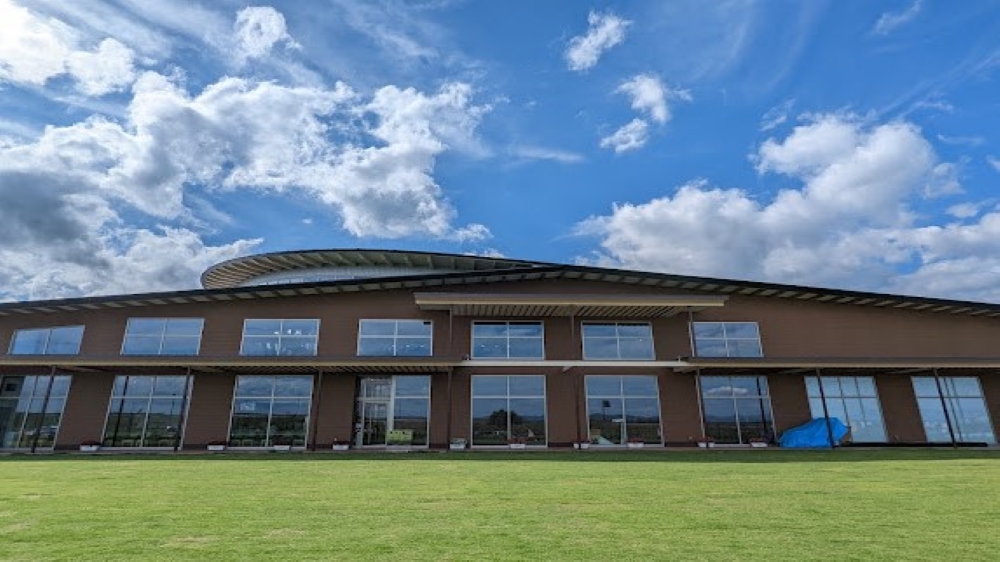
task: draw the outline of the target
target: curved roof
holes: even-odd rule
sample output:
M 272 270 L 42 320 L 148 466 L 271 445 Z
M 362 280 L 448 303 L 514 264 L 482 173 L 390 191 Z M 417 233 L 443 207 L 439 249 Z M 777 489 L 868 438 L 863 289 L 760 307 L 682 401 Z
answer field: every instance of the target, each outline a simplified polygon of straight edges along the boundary
M 429 269 L 443 273 L 468 272 L 481 272 L 527 268 L 552 264 L 509 259 L 413 251 L 355 249 L 330 249 L 278 252 L 253 255 L 237 258 L 211 266 L 201 275 L 201 285 L 207 289 L 233 288 L 246 285 L 256 278 L 277 273 L 292 272 L 305 272 L 322 268 L 368 268 L 377 267 L 405 269 L 412 268 L 415 274 L 427 274 Z

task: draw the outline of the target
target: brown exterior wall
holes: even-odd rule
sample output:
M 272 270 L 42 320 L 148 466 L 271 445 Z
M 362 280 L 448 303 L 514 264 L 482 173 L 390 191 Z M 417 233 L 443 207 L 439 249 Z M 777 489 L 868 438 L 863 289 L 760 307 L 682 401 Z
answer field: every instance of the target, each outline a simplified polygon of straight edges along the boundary
M 318 387 L 318 397 L 315 389 L 313 397 L 315 436 L 311 430 L 309 439 L 311 443 L 315 442 L 317 450 L 325 450 L 330 448 L 334 440 L 353 441 L 354 435 L 353 425 L 357 379 L 354 375 L 332 374 L 327 374 L 322 377 L 322 382 Z
M 803 376 L 795 374 L 768 376 L 768 387 L 771 398 L 771 402 L 774 419 L 775 432 L 778 436 L 786 430 L 803 424 L 812 419 L 809 407 L 807 393 Z
M 887 374 L 877 376 L 875 380 L 880 401 L 889 441 L 893 443 L 921 443 L 926 441 L 925 435 L 910 376 L 902 374 Z
M 698 394 L 696 378 L 693 373 L 668 373 L 659 375 L 659 385 L 661 408 L 661 421 L 665 444 L 692 444 L 703 434 L 700 405 L 700 398 Z
M 979 377 L 985 400 L 989 413 L 995 435 L 1000 427 L 1000 377 L 1000 373 L 994 372 Z
M 184 448 L 195 449 L 202 449 L 211 441 L 227 441 L 236 376 L 231 374 L 199 374 L 194 376 L 184 435 Z
M 56 444 L 56 449 L 75 448 L 82 442 L 90 440 L 101 441 L 114 380 L 114 374 L 97 373 L 73 374 L 69 395 L 63 412 Z

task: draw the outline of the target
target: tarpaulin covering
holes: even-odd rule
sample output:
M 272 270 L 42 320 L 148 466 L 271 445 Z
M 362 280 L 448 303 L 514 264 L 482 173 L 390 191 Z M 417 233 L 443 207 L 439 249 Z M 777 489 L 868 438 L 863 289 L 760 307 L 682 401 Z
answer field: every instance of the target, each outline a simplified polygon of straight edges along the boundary
M 781 448 L 831 448 L 835 443 L 839 443 L 848 432 L 848 428 L 839 418 L 816 418 L 803 425 L 788 430 L 783 433 L 779 441 Z M 830 431 L 833 435 L 834 443 L 830 442 Z

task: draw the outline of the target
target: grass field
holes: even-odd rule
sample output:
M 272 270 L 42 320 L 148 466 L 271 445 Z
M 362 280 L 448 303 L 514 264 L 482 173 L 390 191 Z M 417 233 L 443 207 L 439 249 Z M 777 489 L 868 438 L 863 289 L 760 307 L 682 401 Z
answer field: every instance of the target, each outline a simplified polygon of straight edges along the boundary
M 1000 451 L 940 450 L 834 451 L 830 452 L 756 451 L 400 454 L 112 456 L 0 457 L 0 560 L 266 560 L 886 560 L 1000 560 Z

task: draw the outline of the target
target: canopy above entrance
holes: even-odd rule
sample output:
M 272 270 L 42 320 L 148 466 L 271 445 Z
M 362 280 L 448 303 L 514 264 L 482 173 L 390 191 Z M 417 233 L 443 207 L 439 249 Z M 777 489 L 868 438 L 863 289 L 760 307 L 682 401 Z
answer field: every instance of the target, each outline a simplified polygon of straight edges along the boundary
M 617 318 L 651 318 L 672 316 L 681 312 L 698 311 L 706 308 L 725 306 L 728 296 L 678 295 L 619 295 L 585 294 L 570 295 L 560 294 L 518 294 L 414 293 L 415 302 L 422 310 L 446 310 L 457 316 L 510 317 L 546 317 L 563 316 Z

